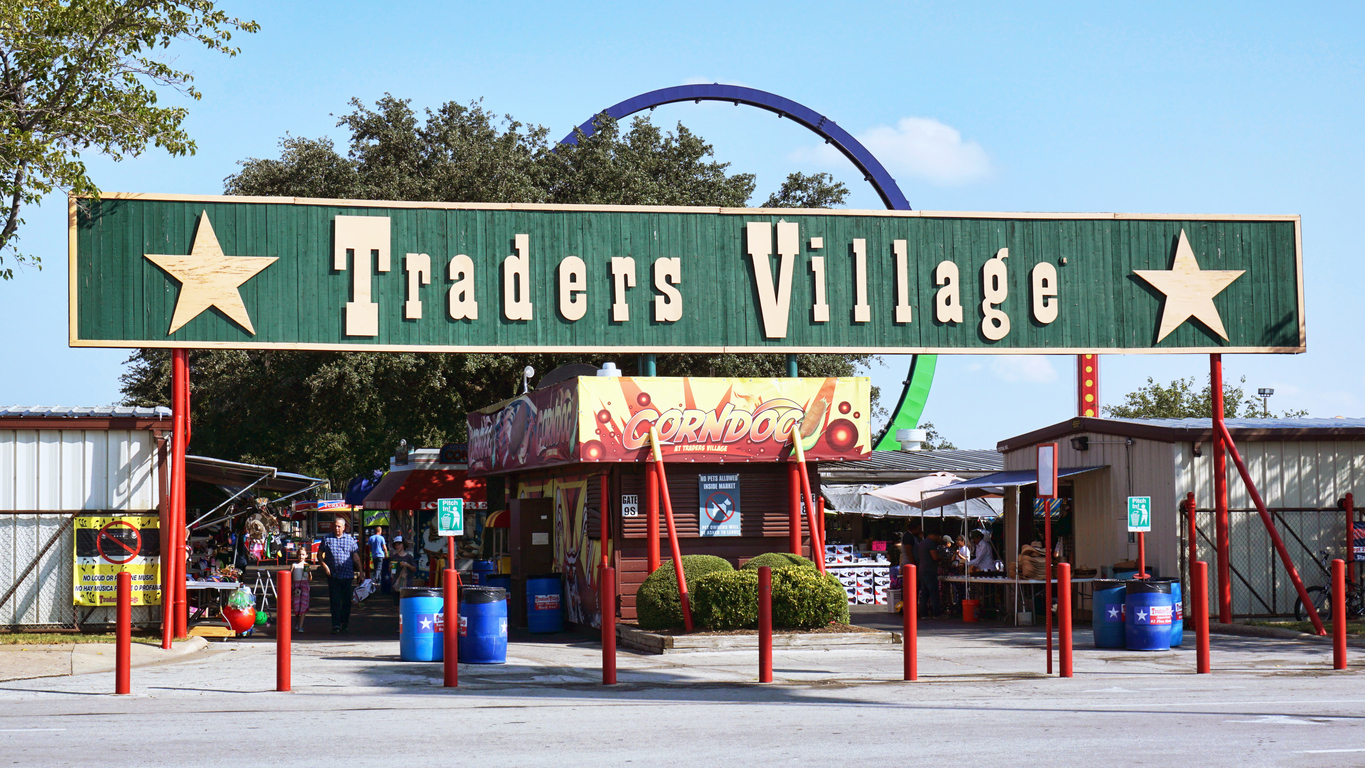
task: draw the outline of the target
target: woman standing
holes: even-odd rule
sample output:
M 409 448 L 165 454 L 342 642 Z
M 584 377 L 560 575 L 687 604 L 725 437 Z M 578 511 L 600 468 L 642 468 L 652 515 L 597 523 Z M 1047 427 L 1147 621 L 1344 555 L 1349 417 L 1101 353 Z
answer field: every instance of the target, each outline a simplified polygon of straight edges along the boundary
M 291 566 L 292 594 L 292 611 L 295 619 L 294 624 L 294 632 L 303 633 L 303 622 L 310 605 L 310 571 L 317 567 L 309 563 L 310 548 L 307 542 L 303 542 L 297 549 L 297 559 Z

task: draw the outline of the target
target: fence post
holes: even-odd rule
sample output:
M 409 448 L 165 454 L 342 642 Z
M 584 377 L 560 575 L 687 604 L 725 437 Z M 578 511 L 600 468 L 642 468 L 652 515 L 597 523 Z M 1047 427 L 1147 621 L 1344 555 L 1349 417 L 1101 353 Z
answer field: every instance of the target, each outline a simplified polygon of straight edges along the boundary
M 773 681 L 772 659 L 771 567 L 763 566 L 758 569 L 758 612 L 759 634 L 759 683 L 769 683 Z
M 1203 674 L 1210 673 L 1209 624 L 1208 562 L 1198 561 L 1194 564 L 1193 590 L 1195 594 L 1194 606 L 1197 646 L 1197 673 Z
M 276 628 L 277 650 L 277 674 L 276 691 L 281 692 L 291 691 L 291 660 L 292 602 L 292 575 L 290 570 L 277 571 L 277 607 Z
M 904 680 L 909 681 L 917 680 L 917 566 L 907 564 L 902 566 L 903 628 Z
M 442 587 L 444 601 L 443 608 L 443 657 L 444 687 L 458 687 L 458 643 L 460 623 L 458 609 L 458 579 L 457 572 L 453 567 L 444 570 Z
M 1345 594 L 1346 590 L 1345 569 L 1345 562 L 1340 559 L 1334 559 L 1331 564 L 1332 588 L 1331 603 L 1334 642 L 1333 665 L 1334 670 L 1343 670 L 1347 668 L 1347 622 Z
M 1073 676 L 1072 667 L 1072 627 L 1071 604 L 1071 567 L 1069 563 L 1064 562 L 1057 564 L 1058 574 L 1059 661 L 1060 665 L 1059 676 L 1069 678 Z
M 601 613 L 602 653 L 602 672 L 604 685 L 612 685 L 617 683 L 616 664 L 616 604 L 615 569 L 611 567 L 602 567 L 601 571 L 599 604 Z
M 116 671 L 115 694 L 130 694 L 131 614 L 131 573 L 121 570 L 116 576 Z

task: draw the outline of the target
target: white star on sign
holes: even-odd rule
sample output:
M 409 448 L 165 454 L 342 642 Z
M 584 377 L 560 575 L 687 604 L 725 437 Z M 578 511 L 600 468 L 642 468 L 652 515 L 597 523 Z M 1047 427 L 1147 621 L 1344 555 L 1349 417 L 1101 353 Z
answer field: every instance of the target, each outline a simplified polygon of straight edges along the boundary
M 253 336 L 255 331 L 240 294 L 239 287 L 276 261 L 278 257 L 233 257 L 224 255 L 205 210 L 201 215 L 190 254 L 184 255 L 143 254 L 181 285 L 168 335 L 172 334 L 209 308 L 215 307 Z
M 427 618 L 423 618 L 420 623 L 423 629 L 427 629 L 431 628 L 432 624 L 431 620 Z
M 1189 318 L 1200 320 L 1207 328 L 1226 340 L 1228 336 L 1212 299 L 1243 274 L 1246 270 L 1201 270 L 1182 228 L 1171 270 L 1133 270 L 1134 274 L 1151 285 L 1166 296 L 1162 313 L 1157 342 L 1162 340 Z

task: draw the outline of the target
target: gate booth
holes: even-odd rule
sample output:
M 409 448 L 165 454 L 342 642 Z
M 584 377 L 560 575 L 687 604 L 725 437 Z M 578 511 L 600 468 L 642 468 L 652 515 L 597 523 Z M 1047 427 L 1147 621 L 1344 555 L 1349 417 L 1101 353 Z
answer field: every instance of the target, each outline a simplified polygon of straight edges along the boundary
M 636 619 L 635 593 L 667 547 L 667 511 L 660 496 L 652 498 L 650 428 L 658 433 L 680 553 L 715 555 L 737 566 L 764 552 L 791 552 L 792 530 L 799 532 L 801 554 L 811 556 L 805 508 L 796 502 L 791 474 L 793 428 L 801 437 L 812 493 L 818 494 L 819 476 L 813 462 L 855 460 L 870 452 L 869 385 L 867 378 L 746 379 L 595 376 L 569 379 L 469 414 L 469 470 L 472 477 L 504 478 L 508 494 L 512 588 L 509 609 L 513 623 L 526 621 L 526 579 L 551 572 L 563 575 L 565 616 L 571 624 L 600 627 L 599 566 L 609 564 L 618 570 L 617 596 L 621 618 Z

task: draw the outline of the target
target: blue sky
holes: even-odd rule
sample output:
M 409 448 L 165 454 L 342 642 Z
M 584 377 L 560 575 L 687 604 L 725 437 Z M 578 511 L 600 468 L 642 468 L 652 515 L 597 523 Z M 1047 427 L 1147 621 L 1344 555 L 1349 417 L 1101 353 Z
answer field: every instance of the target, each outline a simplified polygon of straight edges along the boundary
M 826 115 L 864 141 L 895 176 L 913 207 L 932 210 L 1302 214 L 1309 353 L 1302 355 L 1225 357 L 1230 380 L 1246 376 L 1248 388 L 1273 387 L 1272 410 L 1307 409 L 1312 417 L 1365 414 L 1365 360 L 1359 340 L 1361 267 L 1359 225 L 1364 173 L 1365 15 L 1357 4 L 1151 3 L 1134 10 L 1074 2 L 1001 6 L 954 3 L 734 3 L 640 4 L 279 3 L 225 2 L 220 8 L 261 22 L 261 33 L 238 38 L 243 52 L 231 61 L 180 45 L 172 54 L 205 94 L 186 122 L 200 149 L 191 159 L 154 152 L 119 163 L 90 158 L 92 175 L 105 190 L 216 194 L 242 158 L 274 156 L 283 135 L 343 137 L 334 120 L 353 96 L 370 103 L 388 91 L 422 108 L 482 98 L 489 109 L 550 128 L 556 138 L 611 103 L 657 88 L 689 82 L 731 82 L 781 94 Z M 0 285 L 0 347 L 8 374 L 0 378 L 0 403 L 86 405 L 115 402 L 125 351 L 66 348 L 65 198 L 54 198 L 28 213 L 22 246 L 48 264 Z M 1074 413 L 1074 363 L 1067 357 L 943 356 L 925 416 L 960 447 L 993 447 L 1000 439 L 1067 418 Z M 830 156 L 815 136 L 768 113 L 742 107 L 686 104 L 659 108 L 653 120 L 669 128 L 680 120 L 713 143 L 717 157 L 758 176 L 757 205 L 793 170 L 833 172 L 853 189 L 850 208 L 879 208 L 879 199 L 845 160 Z M 1207 356 L 1131 356 L 1102 358 L 1102 399 L 1111 404 L 1146 380 L 1208 375 Z M 893 403 L 909 359 L 889 356 L 871 375 Z

